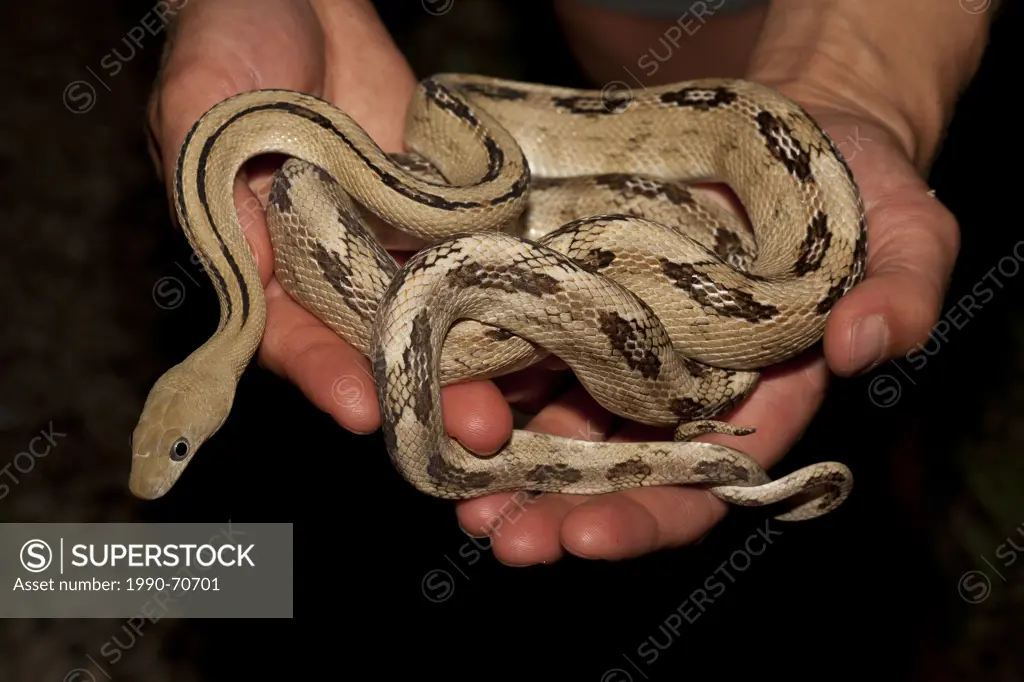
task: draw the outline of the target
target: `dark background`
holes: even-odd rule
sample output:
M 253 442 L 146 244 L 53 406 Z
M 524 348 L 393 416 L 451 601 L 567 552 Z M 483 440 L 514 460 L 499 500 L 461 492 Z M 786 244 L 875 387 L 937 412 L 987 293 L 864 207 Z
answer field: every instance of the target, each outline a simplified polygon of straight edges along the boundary
M 950 307 L 1005 259 L 994 297 L 966 323 L 931 341 L 922 361 L 889 363 L 860 380 L 837 380 L 812 429 L 772 475 L 825 459 L 847 462 L 858 482 L 843 508 L 818 521 L 771 526 L 781 533 L 692 625 L 671 615 L 752 534 L 765 527 L 765 517 L 737 510 L 699 545 L 618 564 L 566 559 L 554 565 L 515 570 L 495 562 L 484 542 L 461 534 L 450 503 L 420 495 L 391 469 L 380 437 L 347 435 L 291 387 L 254 366 L 242 380 L 231 418 L 168 497 L 145 505 L 128 494 L 129 435 L 153 380 L 205 340 L 217 324 L 214 291 L 169 220 L 165 197 L 145 153 L 144 107 L 162 45 L 153 37 L 102 88 L 89 74 L 122 38 L 152 6 L 147 2 L 81 3 L 42 0 L 7 6 L 0 160 L 3 332 L 0 342 L 0 467 L 48 424 L 68 435 L 0 500 L 1 521 L 291 521 L 297 525 L 295 621 L 165 621 L 147 626 L 110 673 L 118 681 L 427 676 L 466 679 L 664 680 L 753 678 L 756 673 L 818 679 L 1024 680 L 1024 590 L 1019 565 L 1000 566 L 994 552 L 1011 536 L 1023 548 L 1024 332 L 1013 248 L 1020 237 L 1018 87 L 1020 9 L 1007 2 L 982 69 L 964 98 L 929 183 L 962 223 L 962 251 L 948 301 Z M 419 75 L 456 70 L 583 86 L 546 4 L 472 0 L 434 18 L 416 2 L 380 2 L 380 12 Z M 0 680 L 61 680 L 113 638 L 129 643 L 122 621 L 0 621 Z M 86 112 L 72 112 L 61 99 L 66 86 L 77 79 L 94 83 L 96 99 Z M 979 604 L 962 599 L 957 581 L 971 569 L 987 572 L 992 590 Z M 154 286 L 173 276 L 184 299 L 169 311 L 155 304 Z M 652 661 L 653 639 L 663 648 Z

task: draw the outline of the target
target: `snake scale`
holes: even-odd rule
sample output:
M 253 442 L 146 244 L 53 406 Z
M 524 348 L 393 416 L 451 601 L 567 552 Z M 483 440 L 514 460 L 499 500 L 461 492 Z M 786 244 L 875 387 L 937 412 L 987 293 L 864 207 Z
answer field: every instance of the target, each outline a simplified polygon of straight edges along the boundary
M 172 189 L 179 222 L 217 290 L 222 317 L 210 339 L 154 383 L 134 433 L 130 490 L 146 500 L 163 496 L 230 412 L 237 384 L 262 338 L 266 316 L 262 285 L 233 203 L 233 185 L 242 163 L 263 153 L 291 156 L 275 175 L 266 207 L 277 277 L 288 294 L 371 360 L 381 410 L 383 438 L 395 468 L 417 489 L 433 496 L 460 500 L 506 490 L 592 494 L 653 485 L 702 485 L 723 501 L 750 507 L 792 501 L 776 519 L 801 520 L 825 514 L 844 502 L 852 487 L 851 471 L 835 461 L 814 464 L 774 480 L 745 452 L 692 439 L 704 433 L 747 434 L 752 430 L 715 420 L 746 397 L 757 384 L 760 368 L 791 358 L 820 340 L 829 311 L 864 275 L 867 241 L 863 204 L 852 175 L 834 143 L 800 107 L 769 88 L 742 80 L 704 79 L 617 94 L 458 74 L 441 74 L 420 81 L 407 111 L 405 154 L 386 154 L 350 116 L 315 96 L 287 90 L 255 90 L 227 98 L 198 119 L 181 147 Z M 484 459 L 445 434 L 439 402 L 442 385 L 497 376 L 535 364 L 550 354 L 565 362 L 599 404 L 622 418 L 675 429 L 674 441 L 642 443 L 592 442 L 517 430 L 501 451 Z M 745 207 L 750 226 L 691 185 L 701 181 L 725 182 Z M 401 268 L 386 249 L 387 234 L 412 236 L 424 245 Z

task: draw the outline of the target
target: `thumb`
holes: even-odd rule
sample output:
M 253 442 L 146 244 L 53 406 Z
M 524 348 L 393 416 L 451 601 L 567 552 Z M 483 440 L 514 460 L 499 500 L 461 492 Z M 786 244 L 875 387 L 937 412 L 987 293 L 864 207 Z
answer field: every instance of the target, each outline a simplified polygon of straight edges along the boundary
M 181 147 L 194 123 L 211 107 L 230 96 L 261 87 L 283 87 L 313 92 L 322 81 L 322 55 L 314 55 L 320 34 L 315 16 L 305 3 L 293 3 L 288 0 L 270 0 L 257 5 L 246 0 L 222 0 L 212 3 L 193 3 L 186 6 L 174 17 L 158 79 L 150 99 L 147 113 L 151 155 L 167 191 L 172 214 L 176 218 L 172 185 Z M 264 223 L 261 203 L 243 174 L 235 183 L 235 203 L 245 235 L 253 252 L 264 284 L 270 279 L 272 272 L 272 250 Z
M 172 19 L 160 71 L 147 107 L 147 115 L 151 152 L 158 171 L 169 192 L 179 151 L 190 129 L 200 116 L 223 99 L 251 89 L 278 87 L 317 93 L 323 81 L 323 44 L 316 17 L 306 3 L 278 0 L 252 3 L 247 0 L 222 0 L 209 3 L 189 3 Z
M 840 145 L 864 199 L 868 233 L 867 267 L 864 280 L 837 303 L 830 313 L 823 341 L 825 356 L 832 370 L 842 376 L 861 374 L 888 360 L 902 356 L 926 340 L 937 321 L 959 249 L 959 228 L 955 217 L 934 195 L 898 143 L 881 128 L 869 126 L 842 126 L 831 129 L 825 127 L 834 140 L 857 139 L 864 141 L 854 149 L 845 149 Z

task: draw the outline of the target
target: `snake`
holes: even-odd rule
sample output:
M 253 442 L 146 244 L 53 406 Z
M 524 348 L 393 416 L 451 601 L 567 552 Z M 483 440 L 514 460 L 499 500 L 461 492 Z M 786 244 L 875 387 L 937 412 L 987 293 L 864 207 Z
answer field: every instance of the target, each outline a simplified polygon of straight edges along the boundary
M 173 202 L 178 222 L 214 286 L 220 306 L 219 324 L 207 341 L 153 383 L 132 436 L 131 493 L 146 500 L 164 496 L 230 413 L 238 381 L 258 348 L 267 322 L 263 285 L 233 202 L 234 180 L 247 160 L 268 152 L 288 157 L 274 175 L 265 207 L 276 277 L 287 294 L 365 356 L 381 410 L 380 430 L 391 462 L 406 481 L 427 495 L 456 501 L 506 491 L 595 495 L 648 486 L 695 486 L 729 504 L 754 508 L 785 503 L 775 519 L 812 519 L 836 509 L 852 493 L 853 473 L 840 462 L 817 462 L 774 480 L 753 457 L 737 449 L 697 439 L 701 434 L 747 435 L 754 430 L 718 419 L 747 399 L 765 368 L 798 356 L 820 340 L 831 308 L 864 278 L 867 248 L 866 212 L 852 172 L 832 139 L 801 106 L 768 86 L 741 79 L 704 78 L 627 92 L 573 88 L 472 74 L 442 73 L 419 80 L 406 111 L 403 153 L 386 153 L 351 116 L 318 96 L 291 90 L 257 89 L 226 97 L 197 119 L 181 146 L 173 178 Z M 484 457 L 468 450 L 444 431 L 440 397 L 444 385 L 505 375 L 547 359 L 561 361 L 601 406 L 623 419 L 674 430 L 671 439 L 653 442 L 594 442 L 517 429 L 498 452 Z M 747 214 L 743 219 L 700 186 L 708 182 L 728 185 Z M 388 238 L 416 242 L 416 252 L 401 266 L 389 252 Z

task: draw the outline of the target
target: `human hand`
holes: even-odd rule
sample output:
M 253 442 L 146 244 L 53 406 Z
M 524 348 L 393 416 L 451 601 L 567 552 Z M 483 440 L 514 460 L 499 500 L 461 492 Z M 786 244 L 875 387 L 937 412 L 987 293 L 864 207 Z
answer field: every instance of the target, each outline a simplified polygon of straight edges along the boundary
M 895 114 L 893 104 L 879 100 L 876 92 L 828 86 L 837 79 L 785 78 L 767 71 L 750 73 L 749 79 L 768 84 L 802 105 L 828 133 L 848 161 L 864 200 L 869 234 L 866 279 L 835 305 L 827 322 L 822 347 L 781 366 L 771 368 L 748 400 L 721 420 L 756 429 L 755 434 L 739 437 L 708 435 L 696 440 L 720 443 L 747 453 L 767 469 L 777 464 L 801 436 L 823 401 L 831 371 L 844 377 L 866 372 L 883 362 L 901 356 L 925 340 L 937 318 L 959 247 L 959 228 L 953 215 L 931 194 L 923 176 L 931 156 L 926 139 Z M 503 562 L 516 565 L 552 562 L 567 552 L 584 558 L 621 559 L 695 542 L 723 518 L 728 507 L 708 492 L 681 487 L 659 487 L 624 491 L 596 497 L 549 495 L 528 499 L 503 494 L 459 503 L 460 525 L 472 536 L 490 536 L 494 554 Z M 555 397 L 542 373 L 536 371 L 527 379 L 499 380 L 511 397 L 542 407 L 527 428 L 572 438 L 620 441 L 671 440 L 671 432 L 619 424 L 576 385 L 563 397 Z
M 208 0 L 184 5 L 173 28 L 160 77 L 149 106 L 154 162 L 169 187 L 180 146 L 193 123 L 208 109 L 226 97 L 255 88 L 286 88 L 317 95 L 344 109 L 386 152 L 402 152 L 405 110 L 415 83 L 413 74 L 381 24 L 370 3 L 363 0 L 265 0 L 256 4 L 248 0 Z M 248 241 L 258 265 L 267 301 L 267 326 L 256 358 L 260 364 L 295 384 L 311 402 L 351 432 L 367 434 L 380 427 L 380 413 L 369 361 L 291 299 L 273 277 L 273 253 L 263 214 L 273 166 L 253 163 L 244 168 L 236 183 L 235 204 Z M 503 443 L 511 427 L 511 416 L 499 391 L 489 382 L 475 382 L 442 390 L 445 423 L 448 431 L 473 451 L 492 452 Z

